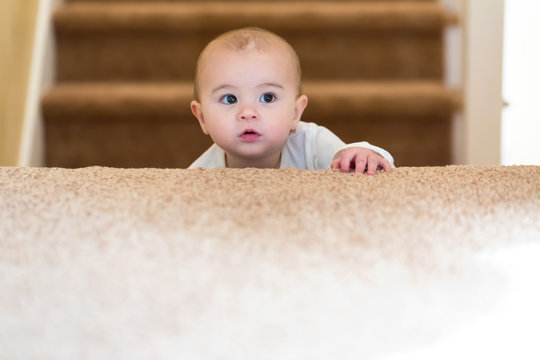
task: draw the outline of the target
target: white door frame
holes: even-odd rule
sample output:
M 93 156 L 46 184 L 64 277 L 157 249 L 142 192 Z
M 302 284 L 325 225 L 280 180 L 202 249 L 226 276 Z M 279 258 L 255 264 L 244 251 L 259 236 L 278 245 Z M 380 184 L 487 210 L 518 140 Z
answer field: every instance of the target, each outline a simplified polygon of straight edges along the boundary
M 42 116 L 40 110 L 40 103 L 42 95 L 53 85 L 55 76 L 55 68 L 54 64 L 55 60 L 54 52 L 55 44 L 53 30 L 52 17 L 53 11 L 62 4 L 65 0 L 39 0 L 37 19 L 35 31 L 29 82 L 27 89 L 25 112 L 22 129 L 22 136 L 19 153 L 18 166 L 45 166 L 45 151 L 44 128 Z
M 501 122 L 503 102 L 502 93 L 504 18 L 504 0 L 439 0 L 447 7 L 458 14 L 460 21 L 457 28 L 449 28 L 446 32 L 446 82 L 449 87 L 461 89 L 463 98 L 463 111 L 454 118 L 454 163 L 473 165 L 499 165 L 501 161 Z

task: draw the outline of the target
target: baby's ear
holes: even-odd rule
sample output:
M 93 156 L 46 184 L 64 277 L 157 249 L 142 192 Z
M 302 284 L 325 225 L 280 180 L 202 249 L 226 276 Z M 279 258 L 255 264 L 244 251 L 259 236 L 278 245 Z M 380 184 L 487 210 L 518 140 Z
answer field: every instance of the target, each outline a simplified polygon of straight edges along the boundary
M 296 101 L 295 104 L 294 116 L 293 121 L 293 128 L 290 130 L 295 130 L 297 125 L 300 120 L 303 113 L 308 103 L 308 99 L 306 95 L 302 94 L 304 95 L 299 96 Z
M 202 130 L 204 134 L 209 135 L 206 125 L 200 102 L 193 100 L 190 104 L 191 110 L 194 115 L 198 120 Z

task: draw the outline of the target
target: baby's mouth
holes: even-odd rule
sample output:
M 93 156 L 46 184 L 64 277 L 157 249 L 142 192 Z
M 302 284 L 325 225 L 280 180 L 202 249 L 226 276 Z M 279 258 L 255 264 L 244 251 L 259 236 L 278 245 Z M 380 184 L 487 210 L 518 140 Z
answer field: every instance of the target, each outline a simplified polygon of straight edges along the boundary
M 245 140 L 250 141 L 251 141 L 255 140 L 261 136 L 258 132 L 252 129 L 246 129 L 241 133 L 240 137 Z
M 259 135 L 255 130 L 251 129 L 246 129 L 248 130 L 244 130 L 244 133 L 243 131 L 242 135 L 249 134 Z

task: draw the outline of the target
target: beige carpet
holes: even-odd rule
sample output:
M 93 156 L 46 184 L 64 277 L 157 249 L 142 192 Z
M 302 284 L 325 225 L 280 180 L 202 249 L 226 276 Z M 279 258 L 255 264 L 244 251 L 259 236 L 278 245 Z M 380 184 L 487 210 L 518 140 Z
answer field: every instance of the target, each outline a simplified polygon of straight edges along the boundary
M 501 358 L 538 359 L 540 352 L 537 342 L 540 329 L 540 281 L 540 167 L 452 167 L 400 168 L 371 177 L 327 171 L 233 169 L 211 170 L 86 168 L 80 169 L 0 168 L 0 359 L 412 359 Z

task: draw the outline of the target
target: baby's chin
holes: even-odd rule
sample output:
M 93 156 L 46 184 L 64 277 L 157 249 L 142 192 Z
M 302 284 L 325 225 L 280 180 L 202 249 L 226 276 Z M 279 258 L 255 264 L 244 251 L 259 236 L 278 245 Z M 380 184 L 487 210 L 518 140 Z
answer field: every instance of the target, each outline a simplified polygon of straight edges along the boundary
M 279 149 L 271 151 L 246 151 L 237 151 L 227 152 L 225 149 L 226 157 L 226 161 L 227 167 L 245 167 L 268 168 L 278 168 L 280 163 L 281 158 L 282 146 Z M 240 166 L 232 166 L 235 164 L 243 164 Z

